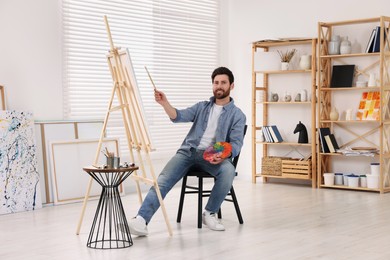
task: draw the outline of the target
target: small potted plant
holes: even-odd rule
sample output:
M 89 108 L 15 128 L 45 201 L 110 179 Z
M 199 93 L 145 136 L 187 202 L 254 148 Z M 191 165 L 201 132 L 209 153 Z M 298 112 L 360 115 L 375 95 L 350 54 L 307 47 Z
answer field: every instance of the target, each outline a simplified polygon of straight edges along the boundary
M 289 63 L 295 54 L 297 50 L 295 49 L 291 49 L 293 50 L 286 50 L 285 52 L 281 51 L 278 50 L 278 53 L 281 59 L 281 69 L 284 70 L 288 70 L 289 66 Z

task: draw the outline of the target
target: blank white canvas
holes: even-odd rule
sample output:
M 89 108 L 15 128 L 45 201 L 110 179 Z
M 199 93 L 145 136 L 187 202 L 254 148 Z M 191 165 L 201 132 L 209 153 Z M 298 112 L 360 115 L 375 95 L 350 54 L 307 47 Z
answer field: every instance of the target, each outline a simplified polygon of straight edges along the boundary
M 53 183 L 54 204 L 61 204 L 79 201 L 83 199 L 86 193 L 89 181 L 91 177 L 83 170 L 83 167 L 87 167 L 92 165 L 95 159 L 95 155 L 98 145 L 99 139 L 82 140 L 76 139 L 69 141 L 52 141 L 50 144 L 50 160 Z M 112 138 L 110 139 L 105 139 L 102 144 L 102 148 L 106 147 L 110 151 L 114 151 L 118 155 L 118 140 Z M 101 192 L 101 186 L 93 180 L 90 196 L 98 196 Z M 105 158 L 102 154 L 99 158 L 98 165 L 102 165 L 105 164 Z
M 40 121 L 35 123 L 35 138 L 36 136 L 38 170 L 40 177 L 42 201 L 44 203 L 51 203 L 54 201 L 54 197 L 52 187 L 52 179 L 49 148 L 50 150 L 50 142 L 54 140 L 73 140 L 77 138 L 80 139 L 85 139 L 100 138 L 100 134 L 103 126 L 103 121 Z M 44 167 L 46 163 L 48 188 L 45 185 Z M 44 158 L 43 151 L 43 141 L 45 144 L 46 158 Z M 44 140 L 42 140 L 42 130 L 42 126 L 44 134 L 43 136 Z M 47 196 L 46 191 L 49 195 L 46 201 Z M 77 130 L 77 136 L 76 135 L 76 128 Z

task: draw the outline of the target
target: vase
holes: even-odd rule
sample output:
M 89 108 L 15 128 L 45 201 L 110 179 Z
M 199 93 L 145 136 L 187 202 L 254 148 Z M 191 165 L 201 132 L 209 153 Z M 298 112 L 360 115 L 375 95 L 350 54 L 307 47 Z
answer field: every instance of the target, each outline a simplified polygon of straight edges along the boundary
M 290 102 L 292 98 L 290 93 L 286 92 L 285 91 L 284 101 L 286 102 Z
M 344 118 L 348 121 L 349 120 L 353 120 L 352 115 L 352 109 L 347 109 L 346 112 L 346 118 Z
M 274 102 L 278 102 L 279 98 L 278 94 L 276 93 L 271 92 L 271 101 Z
M 301 69 L 306 70 L 312 69 L 311 68 L 311 55 L 302 55 L 300 58 L 300 60 L 299 65 Z
M 335 35 L 331 37 L 331 39 L 328 44 L 328 54 L 333 55 L 341 54 L 340 53 L 340 37 L 339 35 Z
M 297 93 L 294 100 L 296 102 L 301 102 L 301 93 Z
M 351 43 L 348 39 L 348 37 L 344 37 L 346 38 L 343 38 L 343 40 L 340 44 L 340 54 L 350 54 L 351 52 L 352 46 L 351 48 Z
M 301 101 L 303 102 L 307 101 L 307 92 L 304 88 L 302 91 L 301 89 Z
M 329 116 L 331 121 L 337 121 L 339 118 L 339 113 L 336 108 L 332 108 L 332 109 Z
M 289 62 L 281 62 L 281 70 L 288 70 L 289 68 Z
M 375 87 L 376 85 L 376 77 L 375 73 L 370 73 L 369 77 L 368 86 L 371 87 Z

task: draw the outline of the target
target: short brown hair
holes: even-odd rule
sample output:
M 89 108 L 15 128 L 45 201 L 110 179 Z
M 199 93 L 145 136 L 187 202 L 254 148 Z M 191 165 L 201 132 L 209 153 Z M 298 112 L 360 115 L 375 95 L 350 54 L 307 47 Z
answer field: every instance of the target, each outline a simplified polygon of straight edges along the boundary
M 232 84 L 234 81 L 234 76 L 233 74 L 228 68 L 224 67 L 217 67 L 213 72 L 211 76 L 212 82 L 213 82 L 215 77 L 218 75 L 227 75 L 229 79 L 229 83 Z

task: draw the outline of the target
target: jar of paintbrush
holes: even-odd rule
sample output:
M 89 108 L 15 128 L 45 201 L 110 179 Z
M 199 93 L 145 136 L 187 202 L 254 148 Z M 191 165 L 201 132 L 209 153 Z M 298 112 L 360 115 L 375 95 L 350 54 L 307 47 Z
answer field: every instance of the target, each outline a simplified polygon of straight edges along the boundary
M 115 153 L 113 152 L 109 152 L 107 148 L 105 148 L 104 152 L 103 152 L 106 157 L 106 162 L 107 168 L 111 168 L 116 169 L 120 168 L 120 157 L 115 156 Z

